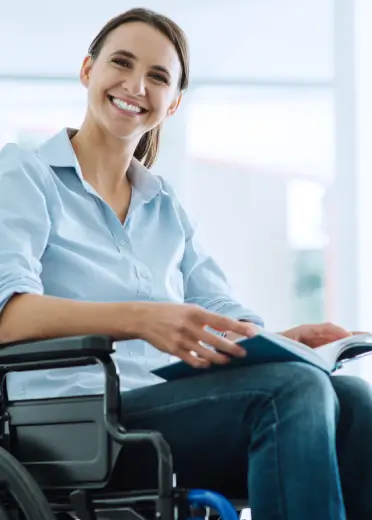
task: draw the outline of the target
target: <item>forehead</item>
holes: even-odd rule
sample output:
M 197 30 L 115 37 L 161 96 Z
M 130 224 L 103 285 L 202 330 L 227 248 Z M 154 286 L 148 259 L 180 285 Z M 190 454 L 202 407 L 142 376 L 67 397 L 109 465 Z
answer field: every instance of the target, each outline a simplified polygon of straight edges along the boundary
M 113 30 L 109 35 L 102 50 L 106 56 L 120 50 L 125 50 L 130 52 L 136 56 L 139 60 L 144 62 L 149 66 L 156 65 L 160 65 L 167 68 L 170 72 L 179 73 L 181 67 L 176 49 L 173 44 L 168 38 L 155 28 L 142 22 L 130 22 L 122 25 Z

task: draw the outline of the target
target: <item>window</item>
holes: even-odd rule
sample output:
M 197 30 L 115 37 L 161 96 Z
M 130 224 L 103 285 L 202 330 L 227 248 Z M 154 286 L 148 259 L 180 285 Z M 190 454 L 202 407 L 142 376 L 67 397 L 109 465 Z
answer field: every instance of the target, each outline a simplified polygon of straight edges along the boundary
M 34 146 L 52 135 L 64 126 L 80 125 L 85 109 L 85 92 L 78 82 L 74 83 L 48 82 L 7 82 L 0 83 L 0 147 L 10 141 L 20 143 L 25 146 Z
M 287 326 L 298 322 L 323 320 L 325 313 L 325 250 L 327 239 L 323 215 L 324 196 L 333 177 L 333 153 L 334 143 L 332 90 L 298 87 L 205 86 L 194 90 L 188 109 L 187 126 L 187 149 L 191 161 L 188 179 L 187 200 L 201 224 L 205 241 L 229 274 L 236 292 L 247 304 L 256 305 L 274 326 Z

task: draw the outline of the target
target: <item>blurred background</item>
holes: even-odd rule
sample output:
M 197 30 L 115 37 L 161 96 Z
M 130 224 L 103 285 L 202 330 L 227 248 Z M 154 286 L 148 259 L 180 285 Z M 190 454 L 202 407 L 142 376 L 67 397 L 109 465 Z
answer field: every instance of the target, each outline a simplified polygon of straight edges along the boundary
M 372 65 L 369 58 L 372 45 L 372 1 L 363 0 L 143 0 L 141 4 L 126 0 L 108 0 L 95 4 L 82 1 L 14 0 L 0 6 L 0 145 L 12 140 L 31 147 L 65 126 L 79 127 L 85 108 L 85 91 L 78 81 L 79 67 L 93 37 L 110 17 L 132 7 L 147 7 L 171 16 L 187 33 L 191 49 L 191 85 L 180 111 L 165 126 L 160 158 L 153 170 L 170 180 L 189 211 L 200 223 L 200 236 L 205 248 L 213 254 L 227 273 L 237 297 L 264 317 L 268 329 L 279 330 L 301 323 L 331 320 L 354 330 L 372 330 L 372 150 L 369 141 L 372 136 Z M 368 363 L 357 369 L 369 378 Z

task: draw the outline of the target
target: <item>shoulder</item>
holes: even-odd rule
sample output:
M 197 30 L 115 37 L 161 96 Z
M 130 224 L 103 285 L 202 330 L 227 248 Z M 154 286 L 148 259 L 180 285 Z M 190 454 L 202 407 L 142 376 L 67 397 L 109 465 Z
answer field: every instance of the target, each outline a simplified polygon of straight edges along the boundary
M 160 185 L 162 193 L 167 196 L 169 196 L 173 198 L 176 198 L 176 194 L 174 189 L 170 183 L 162 176 L 157 174 L 158 175 L 152 175 L 156 178 Z
M 160 187 L 159 193 L 162 198 L 170 202 L 175 209 L 177 213 L 184 211 L 183 206 L 178 195 L 172 185 L 165 178 L 160 175 L 154 175 L 154 176 L 158 183 Z
M 22 181 L 30 181 L 37 184 L 39 186 L 45 186 L 49 181 L 48 177 L 49 177 L 48 167 L 34 151 L 23 148 L 17 144 L 13 143 L 8 143 L 0 149 L 0 181 L 8 178 L 18 183 Z
M 195 232 L 198 226 L 196 219 L 191 216 L 190 211 L 186 208 L 184 203 L 180 199 L 176 191 L 173 187 L 170 182 L 166 180 L 161 176 L 158 175 L 156 176 L 161 184 L 161 189 L 163 194 L 167 197 L 171 199 L 176 212 L 178 217 L 181 222 L 185 232 L 187 239 L 191 237 Z
M 178 194 L 175 189 L 170 182 L 160 175 L 155 175 L 155 177 L 158 181 L 160 184 L 162 194 L 172 199 L 177 205 L 182 207 L 182 203 L 181 202 Z

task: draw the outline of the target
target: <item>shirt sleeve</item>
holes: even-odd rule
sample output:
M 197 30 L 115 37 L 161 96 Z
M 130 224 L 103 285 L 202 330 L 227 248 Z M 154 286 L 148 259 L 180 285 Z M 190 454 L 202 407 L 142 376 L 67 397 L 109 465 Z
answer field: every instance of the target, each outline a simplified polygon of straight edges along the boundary
M 40 276 L 41 272 L 41 264 L 40 260 L 47 245 L 50 228 L 50 220 L 47 207 L 46 188 L 46 171 L 33 155 L 29 152 L 24 151 L 14 144 L 8 144 L 0 152 L 0 313 L 8 301 L 14 294 L 21 293 L 43 294 L 43 288 Z
M 185 210 L 175 195 L 171 188 L 167 185 L 167 190 L 172 194 L 176 210 L 183 226 L 185 233 L 185 248 L 181 266 L 184 282 L 185 302 L 199 305 L 212 312 L 218 313 L 229 317 L 250 322 L 263 327 L 264 323 L 262 319 L 252 311 L 242 305 L 231 296 L 232 290 L 224 273 L 216 261 L 208 254 L 203 249 L 197 238 L 197 226 L 192 223 Z

